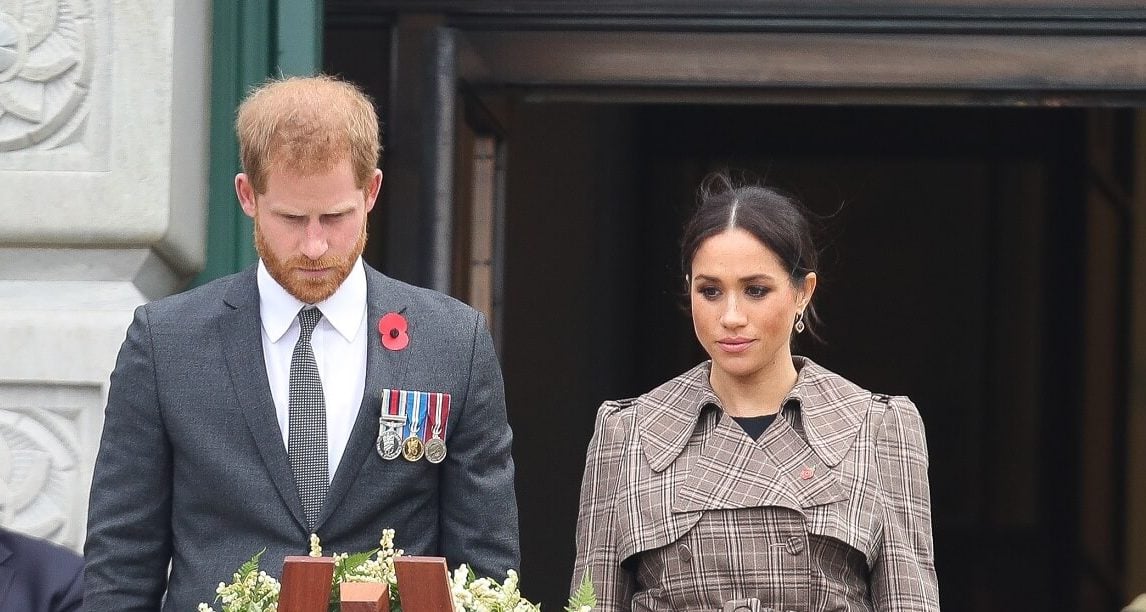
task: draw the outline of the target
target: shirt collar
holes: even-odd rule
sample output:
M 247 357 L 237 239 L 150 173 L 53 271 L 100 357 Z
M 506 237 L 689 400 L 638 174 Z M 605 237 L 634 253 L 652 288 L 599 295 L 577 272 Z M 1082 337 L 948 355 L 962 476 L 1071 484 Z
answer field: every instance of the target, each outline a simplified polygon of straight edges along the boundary
M 323 312 L 323 318 L 329 322 L 339 334 L 349 342 L 354 340 L 361 327 L 362 320 L 366 315 L 366 302 L 367 290 L 364 266 L 359 256 L 347 277 L 332 296 L 314 305 Z M 300 311 L 306 304 L 287 292 L 270 274 L 260 258 L 257 270 L 257 281 L 260 299 L 260 312 L 263 329 L 272 342 L 278 342 L 292 325 Z

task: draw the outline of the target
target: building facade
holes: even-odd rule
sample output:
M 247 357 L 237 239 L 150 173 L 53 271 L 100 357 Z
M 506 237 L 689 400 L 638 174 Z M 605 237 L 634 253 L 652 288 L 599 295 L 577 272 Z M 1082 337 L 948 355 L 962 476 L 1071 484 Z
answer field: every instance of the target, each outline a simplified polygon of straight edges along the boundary
M 231 181 L 238 162 L 229 122 L 245 88 L 270 74 L 308 73 L 318 67 L 360 82 L 377 100 L 384 123 L 384 198 L 372 214 L 367 260 L 393 276 L 451 293 L 488 312 L 503 360 L 518 469 L 525 593 L 557 608 L 569 581 L 580 472 L 596 406 L 605 398 L 636 395 L 700 359 L 681 305 L 676 240 L 700 179 L 713 168 L 739 168 L 800 194 L 824 220 L 824 269 L 818 294 L 828 342 L 796 348 L 874 390 L 913 396 L 928 426 L 938 568 L 944 609 L 978 611 L 1049 608 L 1115 609 L 1146 589 L 1146 242 L 1146 10 L 1132 1 L 970 0 L 781 1 L 328 0 L 320 2 L 164 3 L 56 0 L 51 18 L 0 7 L 0 209 L 0 300 L 7 308 L 0 383 L 0 521 L 78 547 L 108 372 L 135 304 L 238 269 L 253 260 L 249 228 L 233 200 Z

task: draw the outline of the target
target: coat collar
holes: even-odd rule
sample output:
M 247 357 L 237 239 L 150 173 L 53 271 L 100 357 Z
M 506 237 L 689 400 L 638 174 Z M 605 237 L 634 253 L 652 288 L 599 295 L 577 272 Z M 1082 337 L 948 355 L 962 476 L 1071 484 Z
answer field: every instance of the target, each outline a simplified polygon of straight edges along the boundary
M 872 394 L 805 357 L 793 357 L 798 373 L 797 382 L 784 401 L 784 410 L 794 410 L 808 444 L 825 465 L 831 467 L 838 464 L 853 444 L 871 403 Z M 636 417 L 642 445 L 647 460 L 654 471 L 663 471 L 680 455 L 697 427 L 706 409 L 719 411 L 720 403 L 709 382 L 711 362 L 706 361 L 638 399 Z

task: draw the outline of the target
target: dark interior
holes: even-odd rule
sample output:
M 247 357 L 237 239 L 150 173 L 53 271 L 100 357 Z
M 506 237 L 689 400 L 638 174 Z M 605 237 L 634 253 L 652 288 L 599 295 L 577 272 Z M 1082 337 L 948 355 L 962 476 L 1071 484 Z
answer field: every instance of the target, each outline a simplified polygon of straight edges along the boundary
M 517 464 L 525 594 L 551 610 L 562 608 L 571 577 L 574 531 L 584 454 L 600 401 L 640 394 L 701 360 L 684 302 L 677 241 L 702 177 L 719 168 L 739 169 L 800 196 L 821 219 L 821 278 L 816 296 L 825 343 L 801 341 L 797 351 L 874 391 L 909 395 L 919 407 L 928 431 L 935 545 L 942 605 L 949 612 L 994 612 L 1048 609 L 1117 610 L 1135 594 L 1126 592 L 1126 422 L 1130 160 L 1133 147 L 1130 110 L 1085 107 L 700 104 L 637 104 L 596 89 L 593 103 L 543 101 L 517 89 L 493 86 L 481 92 L 505 148 L 505 240 L 500 343 Z M 361 82 L 379 101 L 385 124 L 387 181 L 406 182 L 416 165 L 400 158 L 419 117 L 390 112 L 395 79 L 418 83 L 418 75 L 391 75 L 392 41 L 378 30 L 346 28 L 326 40 L 327 69 Z M 415 205 L 385 192 L 375 211 L 367 259 L 386 271 L 387 209 Z M 469 114 L 479 96 L 462 85 L 458 113 Z M 465 138 L 457 139 L 458 168 L 466 160 Z M 458 214 L 454 232 L 463 237 L 467 218 Z
M 1093 284 L 1117 293 L 1117 280 L 1090 279 L 1085 251 L 1107 245 L 1118 259 L 1119 232 L 1088 233 L 1087 132 L 1094 117 L 1084 109 L 726 106 L 521 103 L 508 112 L 503 360 L 518 471 L 525 593 L 550 609 L 561 608 L 570 578 L 579 483 L 596 407 L 605 399 L 637 395 L 702 360 L 685 309 L 677 240 L 702 176 L 717 168 L 741 169 L 798 195 L 821 219 L 822 271 L 816 297 L 825 343 L 801 341 L 799 352 L 875 391 L 909 395 L 918 405 L 928 428 L 935 542 L 943 608 L 952 611 L 1055 609 L 1072 600 L 1088 610 L 1115 610 L 1126 595 L 1118 590 L 1119 435 L 1100 443 L 1097 474 L 1109 482 L 1097 495 L 1086 495 L 1085 422 L 1115 417 L 1117 397 L 1097 398 L 1086 394 L 1085 355 L 1096 355 L 1112 364 L 1104 375 L 1118 377 L 1118 302 L 1097 315 L 1115 330 L 1107 344 L 1083 341 L 1091 305 L 1082 289 Z M 1083 524 L 1101 524 L 1106 544 L 1091 541 Z

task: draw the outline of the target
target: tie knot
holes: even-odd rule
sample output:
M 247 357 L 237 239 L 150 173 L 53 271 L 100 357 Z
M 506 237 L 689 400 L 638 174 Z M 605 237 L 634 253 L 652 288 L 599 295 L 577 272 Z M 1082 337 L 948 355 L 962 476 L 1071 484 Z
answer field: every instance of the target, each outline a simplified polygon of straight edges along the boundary
M 304 308 L 299 311 L 298 317 L 301 330 L 300 337 L 308 341 L 311 337 L 312 333 L 318 322 L 323 316 L 320 310 L 316 308 Z

